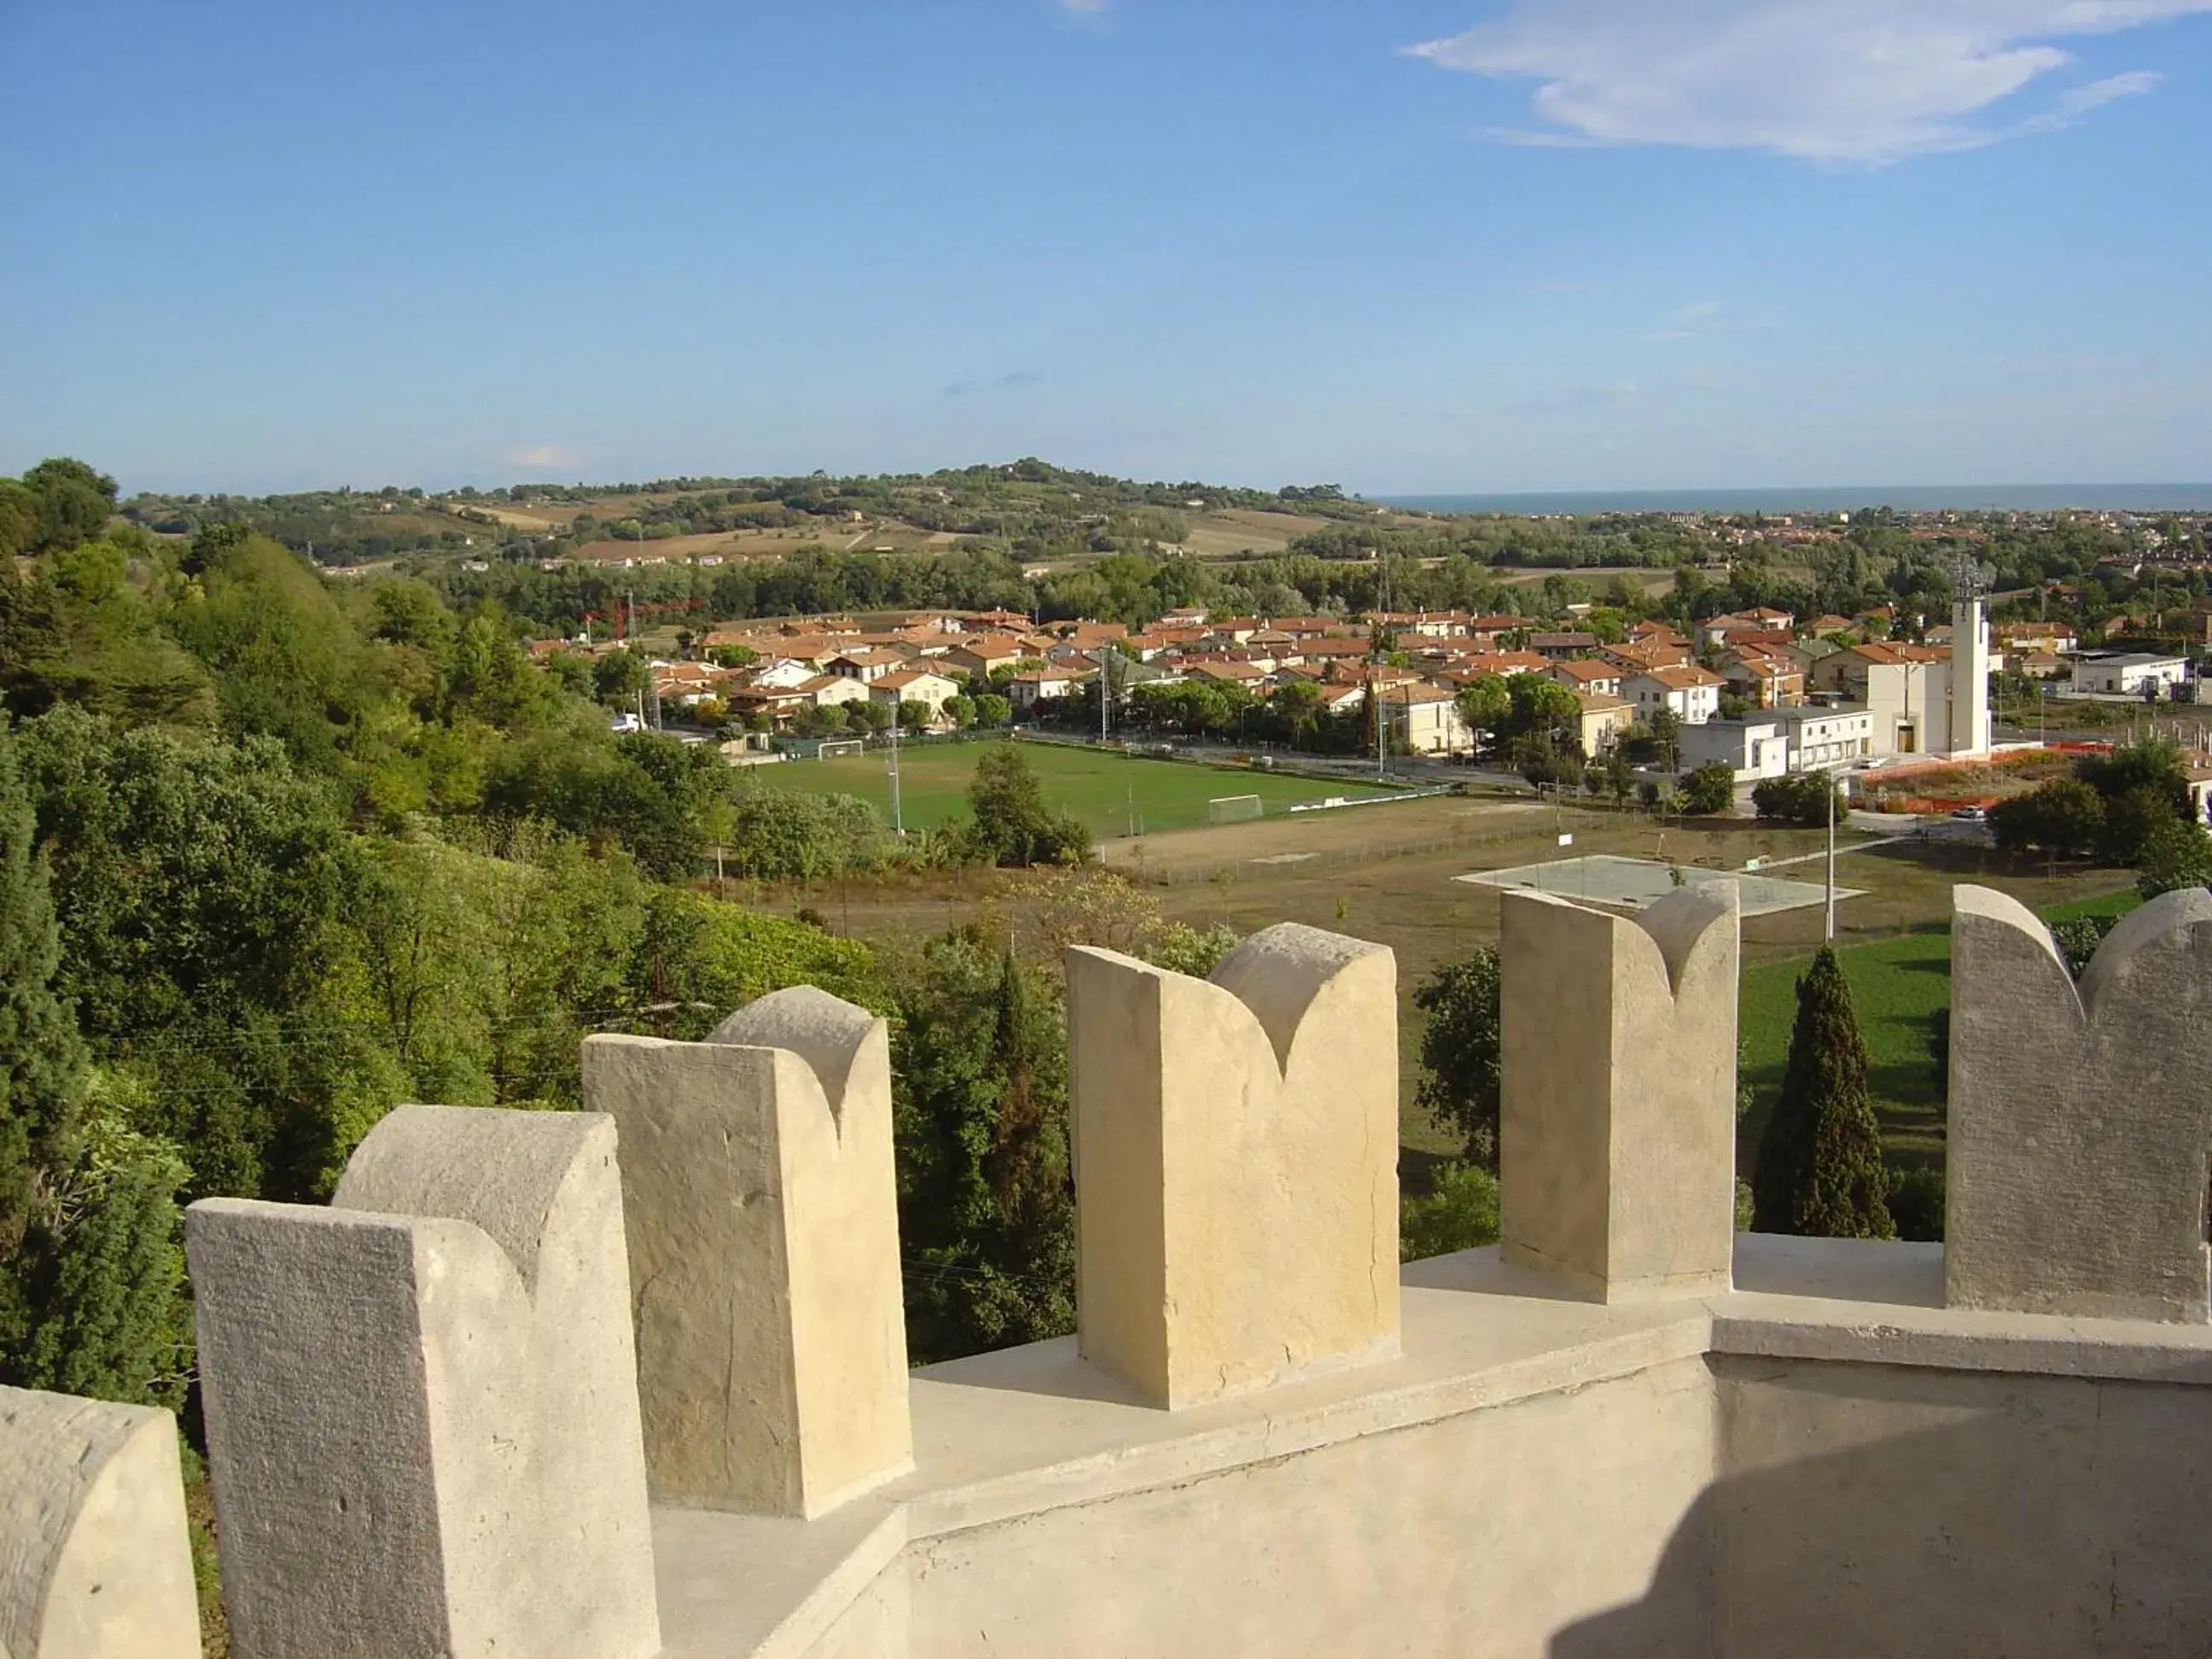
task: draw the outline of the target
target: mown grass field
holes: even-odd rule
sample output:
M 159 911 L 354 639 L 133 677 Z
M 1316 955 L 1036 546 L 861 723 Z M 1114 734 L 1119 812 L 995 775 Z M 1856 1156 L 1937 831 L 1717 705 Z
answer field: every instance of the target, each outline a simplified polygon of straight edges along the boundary
M 1900 937 L 1844 949 L 1838 952 L 1854 996 L 1869 1062 L 1869 1091 L 1894 1163 L 1905 1166 L 1941 1162 L 1942 1089 L 1931 1043 L 1934 1015 L 1950 1003 L 1948 923 L 1930 923 Z M 1743 1077 L 1753 1091 L 1752 1103 L 1739 1132 L 1741 1156 L 1747 1171 L 1784 1077 L 1796 1012 L 1796 987 L 1805 962 L 1802 957 L 1749 967 L 1742 975 L 1740 1024 L 1743 1044 Z M 2123 914 L 2140 902 L 2131 889 L 2102 896 L 2047 908 L 2039 912 L 2046 921 Z
M 1107 752 L 1032 743 L 1022 746 L 1052 805 L 1072 813 L 1102 840 L 1206 824 L 1211 799 L 1256 793 L 1267 816 L 1285 812 L 1292 804 L 1387 793 L 1370 785 L 1274 775 L 1233 769 L 1129 757 Z M 987 744 L 971 743 L 902 749 L 900 757 L 902 810 L 907 829 L 932 828 L 966 816 L 968 784 Z M 873 752 L 865 756 L 763 767 L 748 775 L 762 786 L 851 794 L 869 801 L 890 817 L 890 797 L 884 756 Z

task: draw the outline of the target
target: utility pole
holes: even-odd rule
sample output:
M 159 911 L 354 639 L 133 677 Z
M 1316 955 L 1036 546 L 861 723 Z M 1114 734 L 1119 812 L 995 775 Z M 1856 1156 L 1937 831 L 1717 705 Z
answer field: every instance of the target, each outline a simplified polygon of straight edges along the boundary
M 1099 671 L 1098 686 L 1100 721 L 1099 733 L 1102 748 L 1109 742 L 1109 712 L 1111 698 L 1110 675 L 1110 645 L 1102 641 L 1097 654 Z

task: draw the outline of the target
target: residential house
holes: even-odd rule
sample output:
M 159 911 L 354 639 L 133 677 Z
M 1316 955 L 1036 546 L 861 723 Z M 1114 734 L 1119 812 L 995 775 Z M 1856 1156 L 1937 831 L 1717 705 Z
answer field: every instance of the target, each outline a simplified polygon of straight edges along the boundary
M 1786 636 L 1794 632 L 1794 614 L 1778 608 L 1762 606 L 1712 617 L 1699 624 L 1701 635 L 1708 644 L 1722 644 L 1724 635 L 1735 631 L 1778 632 Z
M 1596 658 L 1583 658 L 1553 663 L 1545 672 L 1547 678 L 1573 691 L 1620 700 L 1624 688 L 1624 672 L 1619 665 Z
M 1805 670 L 1790 655 L 1769 653 L 1754 647 L 1737 647 L 1723 654 L 1718 671 L 1730 689 L 1758 708 L 1772 708 L 1802 702 L 1805 692 Z
M 861 647 L 832 653 L 821 665 L 829 674 L 869 683 L 907 666 L 907 659 L 903 653 L 872 647 Z
M 2070 623 L 2039 622 L 1997 624 L 1991 626 L 1992 647 L 2021 654 L 2038 651 L 2062 656 L 2079 648 L 2079 637 Z
M 1079 670 L 1066 666 L 1053 666 L 1043 669 L 1016 672 L 1008 686 L 1008 694 L 1017 712 L 1033 711 L 1040 703 L 1056 700 L 1073 694 L 1084 681 L 1095 677 L 1095 670 Z
M 778 655 L 763 659 L 743 672 L 747 684 L 757 687 L 790 689 L 816 677 L 819 671 L 813 663 L 792 657 Z
M 1533 632 L 1527 640 L 1526 648 L 1550 660 L 1561 661 L 1585 656 L 1599 648 L 1601 642 L 1596 635 L 1584 631 Z
M 1426 612 L 1384 611 L 1376 613 L 1373 619 L 1401 639 L 1464 637 L 1468 634 L 1470 619 L 1464 611 Z
M 1395 746 L 1402 746 L 1407 753 L 1429 755 L 1467 752 L 1472 746 L 1472 733 L 1458 711 L 1453 692 L 1444 687 L 1416 683 L 1379 691 L 1382 720 Z
M 894 706 L 909 702 L 924 703 L 931 708 L 933 722 L 943 720 L 943 703 L 961 692 L 960 684 L 945 675 L 926 669 L 908 669 L 882 676 L 869 684 L 867 694 L 872 702 Z
M 941 660 L 950 666 L 981 680 L 997 667 L 1010 667 L 1032 653 L 1018 640 L 1003 634 L 964 636 Z
M 1599 654 L 1619 664 L 1630 672 L 1648 672 L 1659 668 L 1685 665 L 1693 661 L 1693 654 L 1686 641 L 1665 640 L 1655 635 L 1604 648 Z
M 869 701 L 871 684 L 854 677 L 830 674 L 813 677 L 791 689 L 818 707 L 828 707 Z
M 1267 671 L 1254 663 L 1217 659 L 1206 659 L 1186 664 L 1185 672 L 1190 679 L 1223 684 L 1240 684 L 1249 690 L 1256 691 L 1267 678 Z
M 1717 716 L 1719 692 L 1723 682 L 1719 675 L 1694 664 L 1654 668 L 1627 677 L 1623 693 L 1642 716 L 1647 719 L 1662 707 L 1670 709 L 1686 725 L 1702 724 Z
M 1620 738 L 1635 723 L 1636 709 L 1619 695 L 1579 690 L 1575 694 L 1580 708 L 1579 725 L 1583 753 L 1593 757 Z

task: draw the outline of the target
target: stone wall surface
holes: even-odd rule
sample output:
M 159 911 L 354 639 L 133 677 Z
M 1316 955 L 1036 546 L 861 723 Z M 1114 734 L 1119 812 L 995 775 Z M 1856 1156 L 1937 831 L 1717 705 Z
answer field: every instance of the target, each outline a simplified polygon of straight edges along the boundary
M 1505 893 L 1500 956 L 1503 1070 L 1499 1139 L 1503 1239 L 1508 1257 L 1611 1302 L 1705 1295 L 1728 1289 L 1733 1243 L 1740 898 L 1732 881 L 1681 889 L 1630 919 L 1542 893 Z
M 809 987 L 766 996 L 724 1021 L 708 1042 L 696 1045 L 613 1036 L 585 1043 L 585 1100 L 619 1123 L 647 1455 L 656 1501 L 745 1510 L 816 1516 L 911 1466 L 887 1028 L 882 1019 Z
M 1861 1659 L 1869 1655 L 1957 1654 L 2197 1657 L 2211 1645 L 2212 1400 L 2205 1388 L 2132 1381 L 1723 1358 L 1715 1361 L 1723 1454 L 1715 1480 L 1662 1577 L 1697 1577 L 1717 1540 L 1716 1655 L 1730 1659 L 1787 1653 L 1807 1659 Z
M 175 1424 L 167 1412 L 0 1387 L 0 1659 L 197 1659 L 201 1644 Z
M 1109 1659 L 1133 1656 L 1279 1656 L 1282 1659 L 1340 1659 L 1343 1655 L 1542 1659 L 1559 1629 L 1620 1601 L 1643 1604 L 1633 1653 L 1655 1658 L 1710 1654 L 1709 1602 L 1702 1583 L 1669 1579 L 1664 1607 L 1643 1599 L 1702 1490 L 1713 1458 L 1711 1387 L 1702 1362 L 1686 1359 L 1575 1392 L 1561 1391 L 1392 1433 L 1356 1437 L 1297 1457 L 1244 1465 L 1213 1476 L 976 1529 L 916 1547 L 908 1555 L 912 1659 L 971 1659 L 1006 1652 Z
M 391 1659 L 393 1656 L 645 1659 L 659 1650 L 612 1121 L 600 1115 L 407 1107 L 390 1115 L 357 1149 L 330 1209 L 228 1200 L 196 1203 L 186 1215 L 213 1481 L 223 1548 L 226 1607 L 238 1659 Z
M 1386 1357 L 1397 1340 L 1396 1014 L 1394 958 L 1386 948 L 1288 924 L 1249 938 L 1203 981 L 1102 950 L 1067 951 L 1070 1086 L 1077 1192 L 1079 1330 L 1085 1353 L 1171 1409 L 1268 1384 L 1308 1366 Z
M 2201 887 L 2164 895 L 2121 920 L 2076 987 L 2041 921 L 2015 900 L 1990 890 L 1963 885 L 1954 890 L 1946 1249 L 1947 1294 L 1954 1304 L 2087 1316 L 2203 1322 L 2208 1318 L 2207 1152 L 2212 1139 L 2212 896 Z

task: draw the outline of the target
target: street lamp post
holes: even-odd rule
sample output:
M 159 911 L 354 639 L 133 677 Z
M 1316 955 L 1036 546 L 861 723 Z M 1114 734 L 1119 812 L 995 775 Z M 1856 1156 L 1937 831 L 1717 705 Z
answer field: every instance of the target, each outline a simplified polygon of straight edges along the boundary
M 1827 807 L 1825 911 L 1825 941 L 1832 945 L 1835 936 L 1836 779 L 1832 775 L 1826 775 Z

